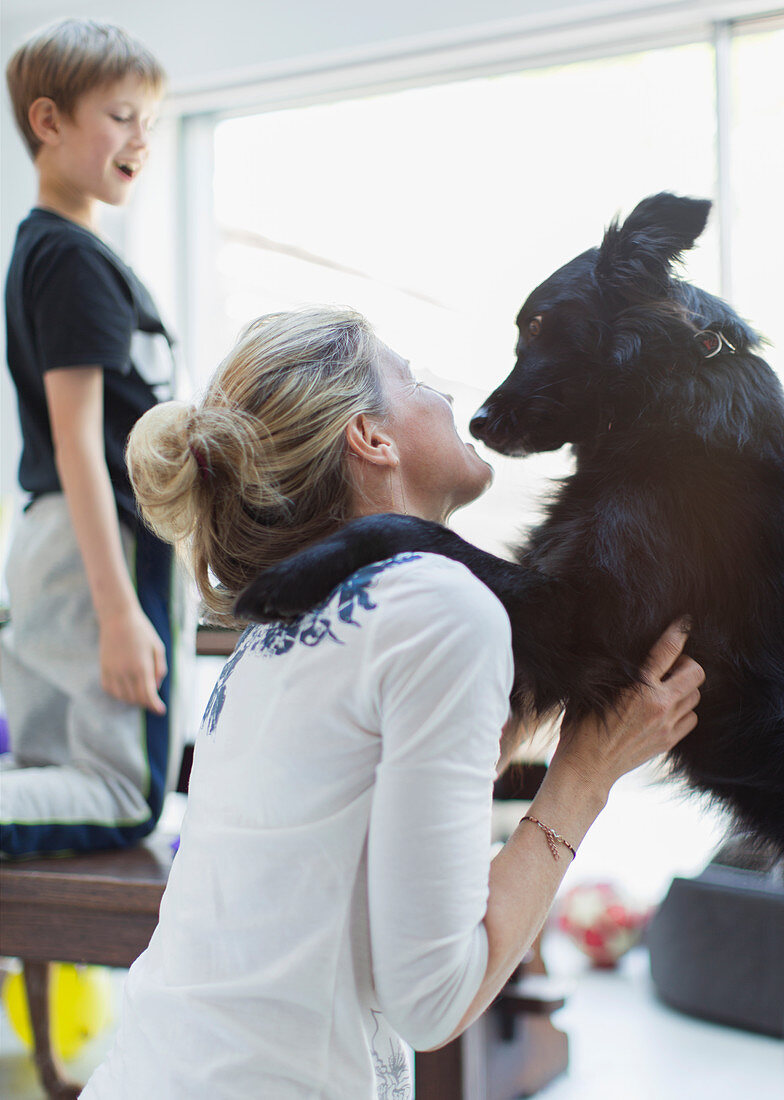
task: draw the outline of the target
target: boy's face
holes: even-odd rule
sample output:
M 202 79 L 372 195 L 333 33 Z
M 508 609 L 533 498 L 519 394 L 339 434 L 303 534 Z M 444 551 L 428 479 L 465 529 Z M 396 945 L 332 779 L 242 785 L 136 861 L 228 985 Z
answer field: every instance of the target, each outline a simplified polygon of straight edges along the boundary
M 73 196 L 90 202 L 96 199 L 112 205 L 119 205 L 127 201 L 134 181 L 146 162 L 150 131 L 157 117 L 159 100 L 138 77 L 130 75 L 115 83 L 94 88 L 79 99 L 71 118 L 60 117 L 60 141 L 49 163 L 49 169 L 57 177 L 56 182 Z

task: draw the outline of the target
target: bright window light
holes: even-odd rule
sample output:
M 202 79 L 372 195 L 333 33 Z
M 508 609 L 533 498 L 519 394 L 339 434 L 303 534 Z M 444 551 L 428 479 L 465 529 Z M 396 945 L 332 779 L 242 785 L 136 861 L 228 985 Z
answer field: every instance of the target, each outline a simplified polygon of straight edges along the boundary
M 367 315 L 385 341 L 410 360 L 416 373 L 453 392 L 460 427 L 512 367 L 516 313 L 526 294 L 555 268 L 598 240 L 614 213 L 627 213 L 642 197 L 662 189 L 709 198 L 716 195 L 714 52 L 706 42 L 604 59 L 219 121 L 214 130 L 214 212 L 217 240 L 215 297 L 202 314 L 202 328 L 225 352 L 247 320 L 262 313 L 315 302 L 349 304 Z M 771 242 L 764 223 L 784 191 L 779 134 L 784 133 L 782 98 L 769 95 L 784 61 L 781 32 L 738 39 L 733 55 L 737 96 L 734 143 L 758 149 L 767 133 L 770 179 L 748 153 L 734 177 L 738 272 L 733 282 L 747 317 L 772 336 L 780 322 L 773 267 L 759 264 Z M 454 521 L 461 534 L 498 553 L 532 519 L 547 479 L 569 471 L 568 449 L 521 462 L 488 455 L 497 472 L 495 488 Z M 719 292 L 717 212 L 687 263 L 686 275 L 711 291 Z

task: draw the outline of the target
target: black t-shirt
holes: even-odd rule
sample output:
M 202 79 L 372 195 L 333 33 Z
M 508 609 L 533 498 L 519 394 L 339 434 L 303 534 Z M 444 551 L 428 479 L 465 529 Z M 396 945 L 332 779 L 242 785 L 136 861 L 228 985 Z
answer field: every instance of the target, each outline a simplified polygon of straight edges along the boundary
M 92 232 L 52 212 L 34 208 L 19 227 L 6 282 L 7 349 L 9 368 L 17 391 L 23 446 L 19 472 L 20 485 L 34 497 L 60 489 L 43 380 L 46 370 L 100 366 L 104 374 L 104 432 L 106 460 L 120 515 L 135 526 L 137 513 L 123 455 L 129 432 L 141 415 L 159 401 L 170 398 L 174 374 L 171 342 L 148 291 L 116 254 Z

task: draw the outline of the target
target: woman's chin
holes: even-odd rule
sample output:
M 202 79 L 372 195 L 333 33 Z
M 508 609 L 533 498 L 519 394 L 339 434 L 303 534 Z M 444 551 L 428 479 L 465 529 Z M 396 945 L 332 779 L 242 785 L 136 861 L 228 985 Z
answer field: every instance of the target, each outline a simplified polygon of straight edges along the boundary
M 481 488 L 477 494 L 477 496 L 481 495 L 488 490 L 494 481 L 495 473 L 494 467 L 489 463 L 483 459 L 477 454 L 477 460 L 481 463 L 484 480 Z
M 472 481 L 471 485 L 466 485 L 464 492 L 459 495 L 446 515 L 450 515 L 455 511 L 471 504 L 484 494 L 491 487 L 494 477 L 494 470 L 489 464 L 480 459 L 483 468 Z

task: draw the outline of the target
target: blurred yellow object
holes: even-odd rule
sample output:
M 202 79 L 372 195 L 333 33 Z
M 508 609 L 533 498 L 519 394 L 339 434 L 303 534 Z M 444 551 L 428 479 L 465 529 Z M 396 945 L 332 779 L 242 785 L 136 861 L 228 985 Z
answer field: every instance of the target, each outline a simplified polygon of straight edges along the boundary
M 55 1054 L 66 1060 L 73 1058 L 87 1041 L 97 1035 L 112 1021 L 112 989 L 109 974 L 105 968 L 93 966 L 79 966 L 68 963 L 52 963 L 50 967 L 49 1002 L 51 1043 Z M 32 1049 L 34 1043 L 26 990 L 22 972 L 7 976 L 2 991 L 2 1002 L 12 1028 L 20 1040 L 27 1048 Z

